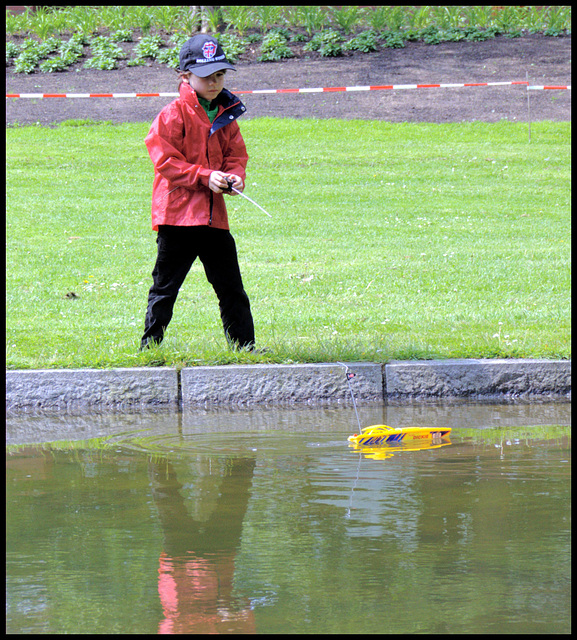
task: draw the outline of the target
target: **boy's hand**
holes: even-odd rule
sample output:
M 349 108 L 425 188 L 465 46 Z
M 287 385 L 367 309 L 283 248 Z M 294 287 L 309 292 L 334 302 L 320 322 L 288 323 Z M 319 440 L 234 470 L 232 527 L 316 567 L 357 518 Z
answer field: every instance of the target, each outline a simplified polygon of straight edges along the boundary
M 231 186 L 240 191 L 242 191 L 244 187 L 244 183 L 240 177 L 234 174 L 228 174 L 218 171 L 214 171 L 210 174 L 209 183 L 209 188 L 215 192 L 220 193 L 225 192 L 235 194 L 229 190 L 229 182 L 233 181 Z

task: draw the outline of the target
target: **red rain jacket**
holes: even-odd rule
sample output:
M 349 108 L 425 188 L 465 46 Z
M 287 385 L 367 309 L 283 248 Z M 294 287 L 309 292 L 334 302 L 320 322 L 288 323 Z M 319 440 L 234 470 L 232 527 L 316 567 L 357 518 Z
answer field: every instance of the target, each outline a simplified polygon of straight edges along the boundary
M 159 225 L 189 226 L 211 226 L 222 229 L 229 229 L 228 219 L 224 196 L 209 189 L 209 177 L 212 171 L 217 170 L 237 175 L 245 182 L 248 155 L 236 118 L 246 111 L 241 101 L 225 89 L 218 95 L 219 111 L 212 124 L 189 84 L 183 82 L 180 86 L 180 97 L 164 107 L 155 119 L 145 140 L 154 168 L 154 175 L 152 199 L 152 229 L 157 231 Z

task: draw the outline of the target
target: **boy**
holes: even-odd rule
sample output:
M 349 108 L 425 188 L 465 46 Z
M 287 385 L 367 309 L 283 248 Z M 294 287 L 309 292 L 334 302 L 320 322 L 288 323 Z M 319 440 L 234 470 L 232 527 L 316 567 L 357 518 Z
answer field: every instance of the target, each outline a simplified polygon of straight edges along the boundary
M 178 292 L 195 259 L 200 257 L 208 280 L 217 294 L 225 336 L 233 347 L 253 349 L 255 339 L 253 321 L 248 297 L 243 287 L 234 240 L 230 233 L 223 193 L 230 192 L 230 186 L 243 191 L 248 155 L 236 119 L 245 112 L 244 104 L 223 87 L 226 70 L 235 68 L 227 61 L 221 46 L 215 39 L 206 35 L 197 35 L 187 41 L 180 51 L 180 97 L 162 109 L 154 121 L 145 140 L 154 168 L 152 203 L 152 227 L 157 233 L 158 254 L 153 273 L 153 284 L 149 292 L 144 334 L 141 341 L 141 349 L 160 343 L 171 318 Z

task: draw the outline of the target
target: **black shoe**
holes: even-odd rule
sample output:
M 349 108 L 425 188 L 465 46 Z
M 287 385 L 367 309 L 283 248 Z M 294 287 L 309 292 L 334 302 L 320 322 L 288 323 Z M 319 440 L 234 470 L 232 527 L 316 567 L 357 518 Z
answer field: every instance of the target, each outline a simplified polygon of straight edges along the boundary
M 139 350 L 143 351 L 150 348 L 156 347 L 160 345 L 162 341 L 162 338 L 159 338 L 149 337 L 147 338 L 142 340 L 141 343 Z
M 265 347 L 258 348 L 254 345 L 247 347 L 248 351 L 255 354 L 260 355 L 262 355 L 267 353 L 271 350 L 269 348 Z

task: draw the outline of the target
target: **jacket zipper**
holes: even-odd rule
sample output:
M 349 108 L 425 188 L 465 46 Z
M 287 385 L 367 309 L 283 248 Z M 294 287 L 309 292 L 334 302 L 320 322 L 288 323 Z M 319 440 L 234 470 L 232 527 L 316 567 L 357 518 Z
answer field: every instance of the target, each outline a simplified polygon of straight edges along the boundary
M 213 194 L 212 189 L 211 191 L 209 186 L 209 219 L 208 226 L 212 226 L 213 212 Z M 210 169 L 209 147 L 208 138 L 207 140 L 207 147 L 206 152 L 207 162 Z M 210 137 L 210 132 L 208 137 L 209 139 Z
M 212 226 L 213 214 L 213 193 L 214 192 L 210 191 L 210 206 L 209 221 L 208 226 Z M 221 116 L 228 110 L 240 103 L 238 101 L 233 104 L 231 104 L 224 108 L 223 112 L 219 115 Z M 207 158 L 210 167 L 210 162 L 208 150 L 208 140 L 207 142 Z M 212 134 L 213 136 L 212 129 L 212 125 L 214 122 L 214 120 L 211 124 L 211 130 L 209 133 L 209 139 Z M 215 121 L 220 116 L 216 115 Z

